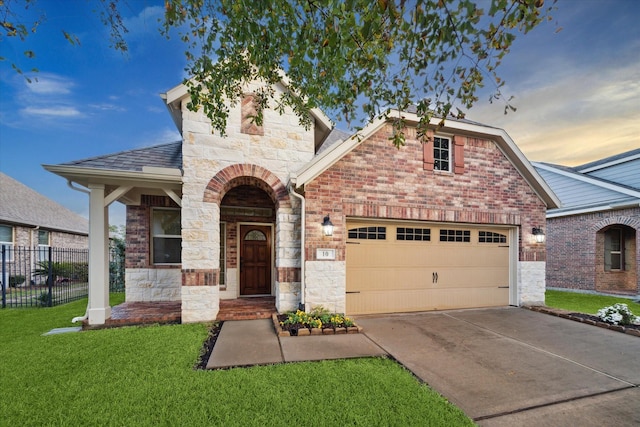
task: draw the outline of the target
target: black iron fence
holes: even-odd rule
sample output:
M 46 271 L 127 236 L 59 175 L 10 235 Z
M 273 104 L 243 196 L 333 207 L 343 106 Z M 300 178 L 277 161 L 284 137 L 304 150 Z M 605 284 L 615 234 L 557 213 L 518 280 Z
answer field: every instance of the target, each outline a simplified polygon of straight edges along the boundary
M 88 296 L 88 250 L 50 247 L 24 247 L 9 245 L 1 245 L 1 261 L 0 278 L 2 302 L 1 307 L 50 307 L 70 302 Z M 111 247 L 110 252 L 109 272 L 110 292 L 124 291 L 124 252 L 121 248 Z

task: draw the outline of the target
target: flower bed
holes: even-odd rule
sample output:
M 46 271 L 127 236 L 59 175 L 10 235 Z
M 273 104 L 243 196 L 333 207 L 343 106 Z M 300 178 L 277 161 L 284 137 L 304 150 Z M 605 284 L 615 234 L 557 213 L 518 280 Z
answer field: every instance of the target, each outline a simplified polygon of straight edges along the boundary
M 279 315 L 274 314 L 272 318 L 278 336 L 295 336 L 318 335 L 329 335 L 338 334 L 359 333 L 362 329 L 355 324 L 352 319 L 341 314 L 331 313 L 321 307 L 314 309 L 310 314 L 300 310 Z

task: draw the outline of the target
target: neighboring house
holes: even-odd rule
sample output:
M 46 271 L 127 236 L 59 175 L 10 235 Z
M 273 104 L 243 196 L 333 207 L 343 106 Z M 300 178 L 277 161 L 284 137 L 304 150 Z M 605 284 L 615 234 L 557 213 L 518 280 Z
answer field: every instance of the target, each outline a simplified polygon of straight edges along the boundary
M 43 255 L 48 247 L 56 247 L 74 249 L 85 249 L 89 248 L 88 237 L 88 220 L 10 177 L 0 172 L 0 245 L 11 249 L 18 247 L 40 248 Z M 13 250 L 7 250 L 5 256 L 5 263 L 13 263 Z
M 550 209 L 547 213 L 547 286 L 552 287 L 612 293 L 640 294 L 640 278 L 638 274 L 640 259 L 640 148 L 631 151 L 576 167 L 568 167 L 543 163 L 534 163 L 535 167 L 562 202 L 562 208 Z
M 102 324 L 109 317 L 108 290 L 103 283 L 106 239 L 107 205 L 117 200 L 127 205 L 126 301 L 181 301 L 183 322 L 215 320 L 221 300 L 264 295 L 274 296 L 278 311 L 323 306 L 329 310 L 351 314 L 380 313 L 544 303 L 545 245 L 536 242 L 531 230 L 544 226 L 546 209 L 559 207 L 559 201 L 504 130 L 462 120 L 450 120 L 440 129 L 435 119 L 427 140 L 421 142 L 416 135 L 417 115 L 407 111 L 406 145 L 397 150 L 389 140 L 394 131 L 391 122 L 376 119 L 355 136 L 335 130 L 323 112 L 313 111 L 313 127 L 305 129 L 290 109 L 283 115 L 266 109 L 262 127 L 250 121 L 255 114 L 254 85 L 231 111 L 225 137 L 214 133 L 206 116 L 187 110 L 190 97 L 182 84 L 162 96 L 184 140 L 179 142 L 44 167 L 50 171 L 90 189 L 91 261 L 89 324 Z M 332 222 L 334 231 L 327 236 L 320 224 Z M 288 89 L 282 83 L 274 88 L 281 93 Z

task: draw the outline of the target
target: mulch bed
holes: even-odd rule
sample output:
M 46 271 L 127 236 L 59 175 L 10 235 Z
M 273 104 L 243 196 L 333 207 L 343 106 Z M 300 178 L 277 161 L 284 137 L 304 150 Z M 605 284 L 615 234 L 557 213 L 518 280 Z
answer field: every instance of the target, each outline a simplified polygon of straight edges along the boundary
M 293 324 L 281 324 L 279 323 L 284 321 L 288 318 L 288 314 L 281 314 L 276 316 L 281 328 L 284 331 L 288 331 L 290 334 L 290 336 L 298 336 L 298 330 L 303 329 L 307 329 L 312 330 L 307 325 L 299 323 Z M 321 329 L 331 329 L 335 331 L 336 328 L 337 327 L 326 325 Z M 340 329 L 340 325 L 336 326 Z
M 609 329 L 615 331 L 629 334 L 635 336 L 640 337 L 640 325 L 616 325 L 604 322 L 597 316 L 588 314 L 571 312 L 565 310 L 542 306 L 530 306 L 525 308 L 527 308 L 531 310 L 564 318 L 603 328 Z
M 604 323 L 600 318 L 594 315 L 592 315 L 581 313 L 570 313 L 571 316 L 576 317 L 580 319 L 587 320 Z M 640 331 L 640 325 L 637 325 L 633 324 L 631 325 L 624 325 L 622 326 L 626 329 L 631 329 L 635 330 Z M 612 326 L 616 326 L 611 324 L 610 324 Z
M 223 321 L 219 321 L 214 323 L 209 331 L 208 335 L 204 342 L 201 350 L 199 359 L 193 369 L 205 370 L 207 364 L 212 352 L 218 337 L 220 331 L 222 327 Z

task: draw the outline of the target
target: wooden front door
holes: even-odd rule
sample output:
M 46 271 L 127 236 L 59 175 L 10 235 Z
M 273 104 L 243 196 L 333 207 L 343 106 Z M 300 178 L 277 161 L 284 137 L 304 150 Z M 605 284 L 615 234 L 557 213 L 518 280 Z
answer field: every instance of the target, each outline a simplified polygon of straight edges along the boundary
M 267 226 L 249 225 L 242 225 L 240 235 L 241 239 L 240 256 L 240 295 L 244 296 L 257 295 L 271 295 L 271 228 Z

